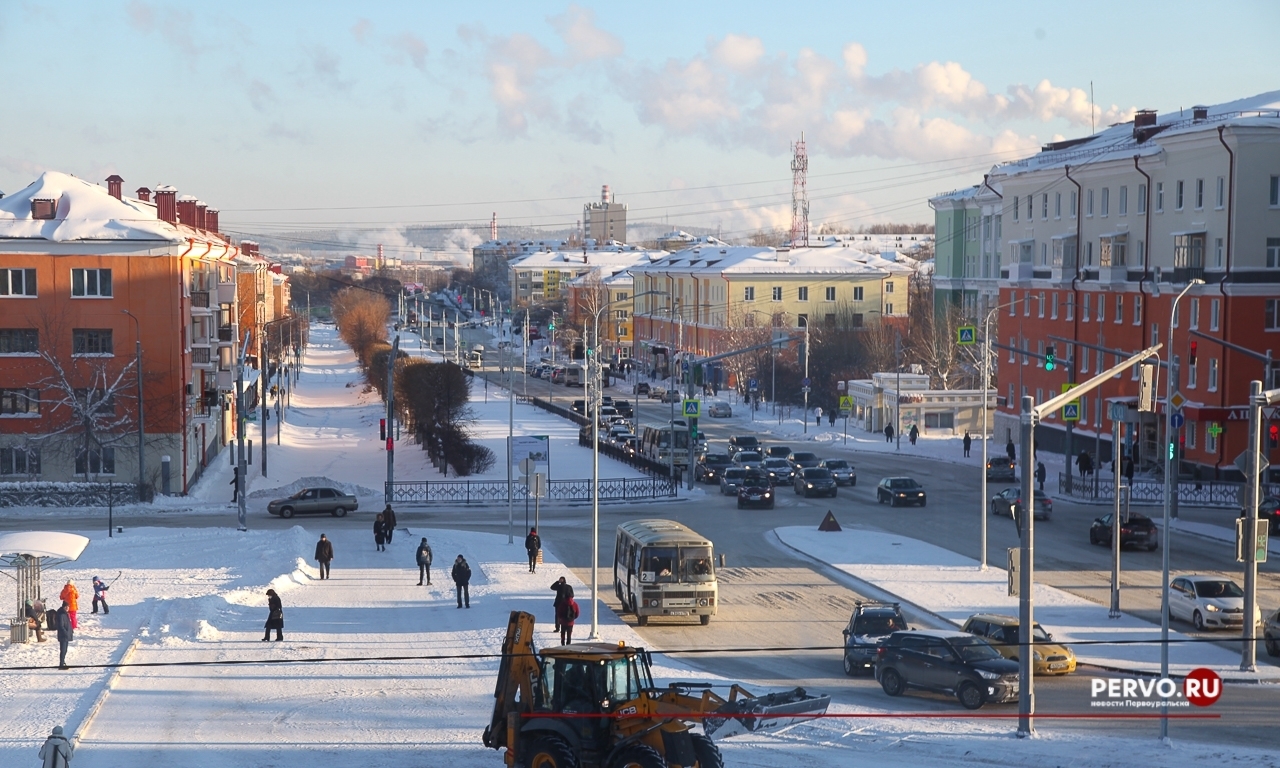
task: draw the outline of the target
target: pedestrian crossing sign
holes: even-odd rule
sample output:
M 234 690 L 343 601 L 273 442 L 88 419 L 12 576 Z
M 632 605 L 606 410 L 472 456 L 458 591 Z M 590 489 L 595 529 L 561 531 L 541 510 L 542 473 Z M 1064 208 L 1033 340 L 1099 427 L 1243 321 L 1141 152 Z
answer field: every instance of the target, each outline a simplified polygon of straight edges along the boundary
M 852 411 L 852 396 L 841 396 L 839 402 L 839 409 L 842 411 Z
M 683 416 L 691 418 L 700 418 L 700 407 L 701 401 L 694 399 L 687 399 L 683 401 Z
M 1078 422 L 1080 419 L 1080 406 L 1078 401 L 1064 404 L 1062 411 L 1064 421 L 1074 421 Z
M 975 344 L 976 338 L 976 326 L 966 325 L 968 326 L 962 326 L 957 329 L 957 345 L 971 345 Z

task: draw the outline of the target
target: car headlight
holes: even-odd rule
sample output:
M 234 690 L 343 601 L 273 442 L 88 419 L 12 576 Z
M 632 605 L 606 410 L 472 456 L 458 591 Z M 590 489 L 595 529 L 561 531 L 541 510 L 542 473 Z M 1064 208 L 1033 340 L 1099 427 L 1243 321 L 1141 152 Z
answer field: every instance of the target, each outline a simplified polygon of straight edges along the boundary
M 1213 612 L 1217 612 L 1221 610 L 1220 608 L 1213 604 L 1206 604 L 1205 607 L 1207 611 Z
M 769 492 L 765 492 L 764 495 L 765 498 L 769 498 L 771 497 L 771 493 Z
M 1000 679 L 1001 675 L 1000 673 L 980 669 L 976 671 L 983 679 L 990 680 L 996 680 Z
M 1033 651 L 1033 657 L 1036 662 L 1043 661 L 1043 655 L 1038 651 Z
M 811 489 L 813 488 L 813 484 L 811 483 L 807 483 L 806 486 L 807 488 Z

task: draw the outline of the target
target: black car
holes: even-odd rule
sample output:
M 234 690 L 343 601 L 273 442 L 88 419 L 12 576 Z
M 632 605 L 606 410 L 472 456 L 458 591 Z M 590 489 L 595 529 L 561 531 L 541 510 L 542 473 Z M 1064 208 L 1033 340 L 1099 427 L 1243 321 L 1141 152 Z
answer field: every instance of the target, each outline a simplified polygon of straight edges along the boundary
M 844 642 L 843 667 L 846 675 L 852 676 L 873 670 L 878 648 L 886 638 L 894 632 L 909 629 L 898 603 L 864 602 L 858 601 L 847 627 L 843 630 Z
M 987 463 L 986 475 L 988 481 L 996 480 L 1007 481 L 1016 481 L 1016 464 L 1007 457 L 997 456 L 989 459 Z
M 650 385 L 646 382 L 639 382 L 633 386 L 633 394 L 640 395 L 649 395 L 650 391 Z
M 798 470 L 817 467 L 822 461 L 817 455 L 811 452 L 792 452 L 787 458 L 794 470 Z
M 633 403 L 629 400 L 617 400 L 612 403 L 617 412 L 627 418 L 633 417 L 634 413 Z
M 728 453 L 731 458 L 736 455 L 739 451 L 745 451 L 758 452 L 760 447 L 759 439 L 754 436 L 730 436 L 728 443 Z
M 1269 521 L 1269 530 L 1272 535 L 1280 535 L 1280 498 L 1272 497 L 1266 497 L 1259 503 L 1258 514 L 1258 519 Z M 1239 517 L 1244 518 L 1243 509 Z
M 773 509 L 775 505 L 775 490 L 766 473 L 758 470 L 748 470 L 737 492 L 737 508 L 742 509 L 749 506 Z
M 838 493 L 838 488 L 834 477 L 829 470 L 818 467 L 812 467 L 799 470 L 796 474 L 794 482 L 794 489 L 797 494 L 803 494 L 806 498 L 812 495 L 828 495 L 835 498 Z
M 571 409 L 575 412 L 582 415 L 586 415 L 586 401 L 583 399 L 572 400 Z
M 790 484 L 794 481 L 794 471 L 788 461 L 784 458 L 778 458 L 765 458 L 763 464 L 763 470 L 768 474 L 769 478 L 773 485 Z
M 838 485 L 846 484 L 852 487 L 856 485 L 857 480 L 855 467 L 847 461 L 843 459 L 824 459 L 818 466 L 830 470 Z
M 926 507 L 927 496 L 922 486 L 913 479 L 905 477 L 889 477 L 881 480 L 876 490 L 878 504 L 887 502 L 892 506 L 897 506 L 901 504 L 918 504 Z
M 1158 529 L 1153 521 L 1145 515 L 1135 512 L 1130 512 L 1126 523 L 1122 518 L 1120 530 L 1121 547 L 1131 546 L 1154 551 L 1159 547 Z M 1090 543 L 1109 547 L 1113 539 L 1112 522 L 1113 514 L 1109 513 L 1094 520 L 1089 531 Z
M 699 482 L 718 484 L 724 470 L 733 465 L 727 453 L 704 453 L 699 458 L 695 467 L 695 479 Z
M 965 709 L 977 710 L 987 703 L 1002 703 L 1017 700 L 1019 692 L 1018 663 L 1005 658 L 985 640 L 970 634 L 951 630 L 910 630 L 892 633 L 878 649 L 874 675 L 888 696 L 897 696 L 912 688 L 954 695 Z
M 991 515 L 1003 515 L 1013 517 L 1015 513 L 1021 513 L 1022 507 L 1021 488 L 1008 488 L 994 495 L 991 501 Z M 1044 492 L 1037 489 L 1034 493 L 1034 515 L 1037 520 L 1049 520 L 1052 514 L 1053 504 L 1052 499 Z
M 790 446 L 782 445 L 772 445 L 774 446 L 769 446 L 765 453 L 767 458 L 780 458 L 785 459 L 792 453 L 792 449 Z

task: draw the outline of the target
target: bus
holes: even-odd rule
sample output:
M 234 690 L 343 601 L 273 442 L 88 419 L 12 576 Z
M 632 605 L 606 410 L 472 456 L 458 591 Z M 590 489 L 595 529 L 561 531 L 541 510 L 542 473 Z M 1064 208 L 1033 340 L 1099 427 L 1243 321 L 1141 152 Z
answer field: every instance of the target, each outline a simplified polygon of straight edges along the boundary
M 646 519 L 627 522 L 617 526 L 614 571 L 615 591 L 624 611 L 635 614 L 639 625 L 646 626 L 650 616 L 697 617 L 702 625 L 708 625 L 717 608 L 717 587 L 712 542 L 681 523 L 662 519 Z
M 686 468 L 689 464 L 689 433 L 687 427 L 674 427 L 668 425 L 660 427 L 645 427 L 641 433 L 640 446 L 641 455 L 650 460 L 662 464 L 672 463 L 671 453 L 669 447 L 672 443 L 672 434 L 674 430 L 674 466 Z
M 564 383 L 566 387 L 581 387 L 585 386 L 586 374 L 582 365 L 573 364 L 567 367 L 565 377 Z

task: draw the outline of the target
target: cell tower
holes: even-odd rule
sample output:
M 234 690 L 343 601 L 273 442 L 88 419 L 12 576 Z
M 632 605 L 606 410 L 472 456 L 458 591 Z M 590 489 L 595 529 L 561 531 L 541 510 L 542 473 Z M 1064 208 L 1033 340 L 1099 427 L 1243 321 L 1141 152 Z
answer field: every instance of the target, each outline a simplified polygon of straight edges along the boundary
M 793 173 L 791 242 L 792 247 L 807 247 L 809 238 L 809 204 L 807 196 L 807 181 L 808 161 L 806 147 L 802 132 L 800 140 L 792 144 L 793 156 L 791 166 Z

